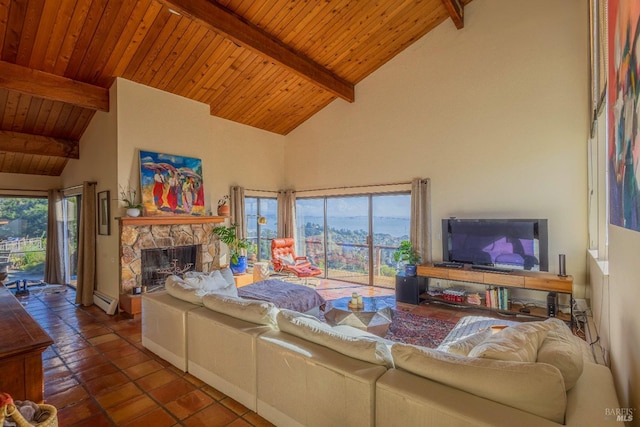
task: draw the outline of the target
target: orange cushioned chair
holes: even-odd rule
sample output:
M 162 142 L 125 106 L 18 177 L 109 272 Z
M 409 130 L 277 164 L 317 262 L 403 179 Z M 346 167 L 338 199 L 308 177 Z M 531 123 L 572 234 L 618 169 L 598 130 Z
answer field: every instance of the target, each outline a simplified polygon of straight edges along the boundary
M 293 274 L 299 278 L 307 278 L 317 276 L 322 274 L 322 270 L 312 265 L 306 256 L 296 256 L 294 249 L 294 240 L 291 238 L 278 238 L 272 240 L 271 247 L 272 263 L 276 272 L 287 272 Z

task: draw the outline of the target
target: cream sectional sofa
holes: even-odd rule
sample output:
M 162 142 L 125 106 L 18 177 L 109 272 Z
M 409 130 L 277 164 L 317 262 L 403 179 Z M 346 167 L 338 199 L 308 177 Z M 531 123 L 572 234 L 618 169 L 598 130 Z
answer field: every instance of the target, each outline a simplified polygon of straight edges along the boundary
M 610 371 L 606 367 L 586 362 L 574 386 L 565 392 L 565 374 L 558 368 L 546 363 L 488 359 L 451 354 L 387 341 L 349 327 L 331 327 L 310 316 L 276 308 L 270 303 L 246 300 L 231 296 L 205 295 L 200 303 L 187 303 L 165 293 L 143 294 L 143 345 L 175 365 L 223 392 L 278 426 L 409 426 L 561 426 L 607 426 L 605 408 L 617 408 L 618 404 Z M 158 329 L 171 324 L 160 333 Z

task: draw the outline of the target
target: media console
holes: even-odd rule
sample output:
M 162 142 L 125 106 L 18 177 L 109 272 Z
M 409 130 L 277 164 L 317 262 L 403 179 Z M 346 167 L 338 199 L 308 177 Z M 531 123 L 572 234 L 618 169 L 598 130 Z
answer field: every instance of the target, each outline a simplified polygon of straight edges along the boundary
M 441 263 L 418 265 L 417 270 L 417 275 L 427 278 L 426 292 L 420 295 L 422 299 L 448 303 L 444 298 L 431 296 L 428 292 L 433 279 L 443 279 L 482 285 L 487 289 L 491 287 L 528 290 L 534 291 L 552 292 L 569 295 L 569 306 L 571 307 L 573 280 L 572 276 L 559 276 L 555 273 L 520 270 L 506 270 L 476 269 L 467 264 L 461 266 L 452 267 L 445 266 Z M 544 318 L 549 317 L 547 308 L 525 305 L 512 302 L 511 308 L 500 309 L 483 305 L 472 304 L 462 301 L 454 304 L 490 310 L 495 310 L 512 314 L 523 314 Z M 568 322 L 572 320 L 572 315 L 555 310 L 556 317 Z M 541 300 L 547 301 L 547 294 Z

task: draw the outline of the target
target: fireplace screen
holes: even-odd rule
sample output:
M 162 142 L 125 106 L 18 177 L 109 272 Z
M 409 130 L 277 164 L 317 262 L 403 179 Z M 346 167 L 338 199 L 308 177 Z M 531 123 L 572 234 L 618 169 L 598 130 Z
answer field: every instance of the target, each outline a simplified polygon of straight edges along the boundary
M 172 274 L 180 275 L 184 272 L 194 270 L 195 268 L 197 252 L 197 246 L 180 246 L 167 248 L 143 249 L 141 253 L 142 286 L 149 292 L 164 286 L 165 281 L 168 276 Z

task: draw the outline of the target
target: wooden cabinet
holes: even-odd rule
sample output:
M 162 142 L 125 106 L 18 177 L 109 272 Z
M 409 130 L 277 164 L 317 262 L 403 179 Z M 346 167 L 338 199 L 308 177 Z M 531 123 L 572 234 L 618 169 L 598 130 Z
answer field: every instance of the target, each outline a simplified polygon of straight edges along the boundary
M 121 294 L 119 300 L 119 304 L 121 312 L 127 317 L 136 318 L 141 315 L 142 308 L 141 307 L 141 295 Z
M 544 292 L 544 301 L 548 292 L 555 292 L 568 295 L 571 307 L 573 280 L 571 276 L 562 277 L 553 273 L 518 270 L 514 270 L 507 272 L 498 272 L 474 270 L 470 265 L 466 265 L 462 268 L 453 268 L 436 266 L 431 264 L 417 266 L 417 275 L 427 278 L 427 292 L 434 279 L 440 279 L 457 281 L 483 285 L 485 289 L 499 287 Z M 546 307 L 526 306 L 522 304 L 513 303 L 510 309 L 501 309 L 491 308 L 484 305 L 473 305 L 474 307 L 497 310 L 511 313 L 522 314 L 524 309 L 529 316 L 548 317 Z M 430 295 L 426 292 L 422 294 L 420 298 L 444 302 L 450 302 L 442 298 Z M 571 314 L 559 312 L 557 317 L 567 321 L 571 320 Z M 463 305 L 472 305 L 459 301 L 454 304 Z
M 0 365 L 2 369 L 0 376 L 0 391 L 9 393 L 16 400 L 28 400 L 38 403 L 42 403 L 44 394 L 44 379 L 42 363 L 42 353 L 54 342 L 51 338 L 29 314 L 10 291 L 0 284 L 0 319 L 2 326 L 0 330 Z
M 244 273 L 246 274 L 234 275 L 234 280 L 237 288 L 248 285 L 253 283 L 253 276 L 252 274 Z

